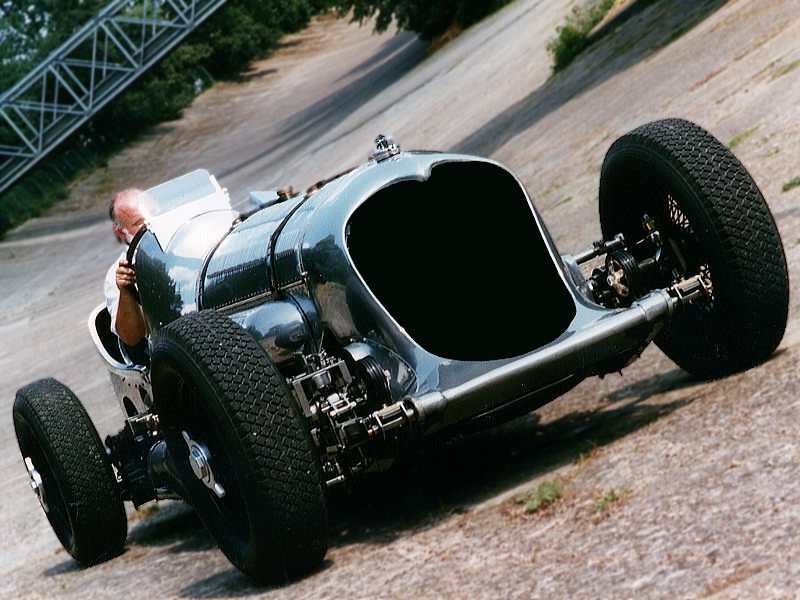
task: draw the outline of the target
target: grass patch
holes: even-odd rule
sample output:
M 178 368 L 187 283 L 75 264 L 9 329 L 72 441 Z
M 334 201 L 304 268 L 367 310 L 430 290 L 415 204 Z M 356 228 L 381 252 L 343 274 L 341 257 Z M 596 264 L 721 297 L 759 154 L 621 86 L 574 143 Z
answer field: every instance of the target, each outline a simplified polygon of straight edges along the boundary
M 800 176 L 798 176 L 785 183 L 782 188 L 782 191 L 785 193 L 790 191 L 796 188 L 800 187 Z
M 548 42 L 547 49 L 553 59 L 552 70 L 554 74 L 562 70 L 574 61 L 576 57 L 591 44 L 590 33 L 603 19 L 613 7 L 617 0 L 592 0 L 588 5 L 581 7 L 576 6 L 568 16 L 564 25 L 559 26 L 556 31 L 556 37 Z
M 596 496 L 594 500 L 594 508 L 596 513 L 604 513 L 612 506 L 630 494 L 629 490 L 620 490 L 612 489 Z
M 515 498 L 515 503 L 524 505 L 523 509 L 525 513 L 533 513 L 544 509 L 556 502 L 563 496 L 563 487 L 560 481 L 555 480 L 541 483 L 535 490 L 521 495 Z
M 732 150 L 740 145 L 754 134 L 758 130 L 758 126 L 752 128 L 742 132 L 734 136 L 728 143 L 728 148 Z
M 791 72 L 800 66 L 800 60 L 796 60 L 783 66 L 776 71 L 773 75 L 773 80 L 783 76 Z

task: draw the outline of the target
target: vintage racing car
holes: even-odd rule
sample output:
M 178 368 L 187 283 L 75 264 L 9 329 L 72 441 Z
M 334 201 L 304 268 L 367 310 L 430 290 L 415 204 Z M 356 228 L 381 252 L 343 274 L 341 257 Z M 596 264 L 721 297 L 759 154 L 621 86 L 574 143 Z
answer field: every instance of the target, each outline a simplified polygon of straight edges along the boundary
M 122 551 L 127 529 L 123 500 L 138 506 L 159 498 L 181 498 L 191 503 L 227 557 L 239 569 L 260 581 L 282 581 L 303 575 L 320 564 L 327 549 L 326 494 L 368 472 L 387 469 L 397 457 L 413 452 L 423 438 L 489 427 L 535 409 L 570 390 L 584 378 L 622 370 L 653 340 L 680 367 L 699 377 L 712 378 L 752 367 L 770 357 L 783 337 L 788 311 L 788 276 L 783 248 L 773 217 L 753 179 L 730 151 L 700 127 L 678 119 L 647 124 L 616 140 L 603 162 L 598 206 L 603 239 L 576 256 L 560 255 L 525 189 L 511 172 L 492 160 L 443 152 L 402 152 L 389 138 L 380 136 L 369 162 L 322 185 L 316 193 L 287 197 L 254 192 L 255 209 L 243 214 L 232 209 L 226 193 L 206 171 L 196 171 L 148 190 L 158 211 L 129 247 L 149 333 L 145 350 L 127 348 L 109 331 L 109 312 L 101 305 L 89 317 L 90 333 L 109 371 L 125 420 L 121 432 L 102 440 L 74 393 L 52 378 L 33 383 L 18 391 L 13 411 L 15 429 L 31 485 L 64 548 L 82 564 L 95 563 Z

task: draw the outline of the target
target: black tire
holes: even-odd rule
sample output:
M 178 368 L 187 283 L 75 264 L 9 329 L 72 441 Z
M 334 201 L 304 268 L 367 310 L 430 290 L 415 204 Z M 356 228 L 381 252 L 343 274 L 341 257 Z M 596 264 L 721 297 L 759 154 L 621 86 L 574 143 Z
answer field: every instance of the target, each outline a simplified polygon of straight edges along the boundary
M 306 422 L 283 379 L 259 344 L 239 325 L 212 310 L 183 316 L 162 330 L 154 345 L 152 356 L 152 380 L 155 400 L 169 450 L 177 466 L 189 500 L 227 558 L 243 572 L 261 582 L 284 582 L 307 573 L 321 564 L 327 549 L 327 513 L 320 462 Z M 184 431 L 208 449 L 215 478 L 223 487 L 226 493 L 221 499 L 193 474 L 188 459 L 188 447 L 182 436 Z
M 127 534 L 127 519 L 116 478 L 102 442 L 88 414 L 78 399 L 69 388 L 54 379 L 43 379 L 30 384 L 18 390 L 13 407 L 13 421 L 23 460 L 29 458 L 42 480 L 46 508 L 45 513 L 53 529 L 66 551 L 82 565 L 87 566 L 114 557 L 123 550 Z
M 788 271 L 782 243 L 772 215 L 758 187 L 741 162 L 719 141 L 700 127 L 688 121 L 673 119 L 650 123 L 636 129 L 615 142 L 606 155 L 600 181 L 600 221 L 604 237 L 608 239 L 618 233 L 624 233 L 629 244 L 645 237 L 641 219 L 645 213 L 652 217 L 665 238 L 672 239 L 684 259 L 686 276 L 704 272 L 713 284 L 712 297 L 683 311 L 654 339 L 661 350 L 682 368 L 699 377 L 716 377 L 751 367 L 764 361 L 775 351 L 783 336 L 787 322 L 789 299 Z

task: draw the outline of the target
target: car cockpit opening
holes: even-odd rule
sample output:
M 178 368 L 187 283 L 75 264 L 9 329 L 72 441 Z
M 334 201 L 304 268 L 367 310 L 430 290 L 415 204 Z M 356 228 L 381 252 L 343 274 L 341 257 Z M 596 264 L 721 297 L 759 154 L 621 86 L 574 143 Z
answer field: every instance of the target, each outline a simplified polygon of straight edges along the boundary
M 576 314 L 574 303 L 535 218 L 524 189 L 508 171 L 488 161 L 444 162 L 434 167 L 427 181 L 402 180 L 378 191 L 357 208 L 348 223 L 347 245 L 354 265 L 375 297 L 413 340 L 433 355 L 456 360 L 493 360 L 526 354 L 560 337 Z

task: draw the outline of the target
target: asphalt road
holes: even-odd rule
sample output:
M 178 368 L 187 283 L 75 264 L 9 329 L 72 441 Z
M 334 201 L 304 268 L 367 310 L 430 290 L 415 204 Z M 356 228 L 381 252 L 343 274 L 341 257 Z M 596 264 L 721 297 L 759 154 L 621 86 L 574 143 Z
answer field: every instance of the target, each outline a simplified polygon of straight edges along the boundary
M 546 43 L 571 7 L 569 0 L 518 0 L 431 56 L 411 34 L 382 34 L 327 17 L 289 40 L 275 56 L 256 64 L 242 81 L 222 84 L 203 94 L 179 121 L 162 125 L 73 187 L 69 200 L 11 234 L 0 245 L 0 411 L 0 575 L 0 598 L 225 598 L 236 597 L 299 598 L 367 597 L 550 598 L 800 597 L 800 515 L 797 285 L 800 262 L 800 187 L 783 193 L 783 185 L 800 174 L 800 17 L 796 0 L 659 1 L 620 24 L 563 74 L 550 78 Z M 240 202 L 250 189 L 303 186 L 364 160 L 377 133 L 393 133 L 404 148 L 453 149 L 490 156 L 510 166 L 529 187 L 562 252 L 577 252 L 599 236 L 595 199 L 601 159 L 613 139 L 645 121 L 675 115 L 695 120 L 732 145 L 763 188 L 783 237 L 793 285 L 790 324 L 778 355 L 764 366 L 719 382 L 694 382 L 653 347 L 622 376 L 590 381 L 534 415 L 503 428 L 432 451 L 423 464 L 402 468 L 364 484 L 353 496 L 334 498 L 332 547 L 322 570 L 296 583 L 275 589 L 256 588 L 229 565 L 188 508 L 167 502 L 144 514 L 131 514 L 128 552 L 108 563 L 83 571 L 62 550 L 29 489 L 9 416 L 15 390 L 31 380 L 54 375 L 81 397 L 103 435 L 121 427 L 121 416 L 85 325 L 90 310 L 102 300 L 102 274 L 119 252 L 103 215 L 112 190 L 132 185 L 146 187 L 199 166 L 210 169 Z M 563 483 L 564 497 L 544 513 L 525 516 L 513 497 L 552 479 Z

